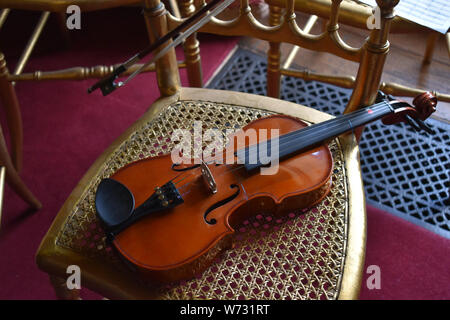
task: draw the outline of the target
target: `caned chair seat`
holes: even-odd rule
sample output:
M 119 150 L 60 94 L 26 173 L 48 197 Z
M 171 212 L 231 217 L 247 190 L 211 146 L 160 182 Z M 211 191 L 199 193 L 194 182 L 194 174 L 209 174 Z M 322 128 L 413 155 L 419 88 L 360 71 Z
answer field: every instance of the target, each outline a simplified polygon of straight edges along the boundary
M 204 272 L 193 279 L 162 286 L 147 283 L 136 276 L 105 241 L 105 236 L 96 215 L 94 202 L 96 189 L 99 182 L 130 162 L 144 158 L 168 153 L 173 145 L 169 138 L 173 130 L 179 128 L 192 128 L 194 121 L 201 121 L 209 127 L 224 129 L 243 126 L 255 119 L 276 113 L 287 114 L 311 123 L 321 122 L 333 116 L 303 106 L 271 98 L 242 93 L 215 90 L 182 88 L 176 95 L 161 99 L 154 103 L 148 112 L 109 147 L 87 172 L 65 203 L 42 242 L 37 254 L 37 265 L 54 279 L 67 277 L 66 270 L 69 265 L 78 265 L 81 270 L 81 285 L 110 298 L 195 299 L 349 299 L 358 297 L 362 275 L 365 240 L 365 207 L 358 158 L 358 148 L 353 133 L 334 140 L 329 144 L 334 160 L 331 192 L 321 203 L 312 208 L 290 213 L 283 218 L 279 218 L 254 212 L 253 216 L 236 228 L 233 238 L 234 247 L 226 251 Z

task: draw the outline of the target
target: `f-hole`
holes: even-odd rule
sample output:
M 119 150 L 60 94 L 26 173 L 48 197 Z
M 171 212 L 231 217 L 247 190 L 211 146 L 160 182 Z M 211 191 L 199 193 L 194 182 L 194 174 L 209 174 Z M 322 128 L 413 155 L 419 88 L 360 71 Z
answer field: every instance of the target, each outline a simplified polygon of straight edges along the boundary
M 240 190 L 239 186 L 235 184 L 230 184 L 230 188 L 234 189 L 233 188 L 237 189 L 235 193 L 232 195 L 224 199 L 219 201 L 211 206 L 206 210 L 204 214 L 204 218 L 205 222 L 211 225 L 217 224 L 217 220 L 213 218 L 209 220 L 207 218 L 208 214 L 212 211 L 222 206 L 236 198 L 239 194 Z

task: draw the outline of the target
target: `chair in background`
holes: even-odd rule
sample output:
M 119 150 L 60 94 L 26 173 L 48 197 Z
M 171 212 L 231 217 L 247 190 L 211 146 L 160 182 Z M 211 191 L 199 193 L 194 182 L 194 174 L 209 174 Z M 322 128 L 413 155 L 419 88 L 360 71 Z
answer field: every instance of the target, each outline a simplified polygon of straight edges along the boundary
M 11 145 L 11 160 L 6 149 L 1 151 L 0 162 L 6 166 L 6 179 L 16 192 L 35 209 L 39 209 L 41 205 L 28 189 L 19 176 L 22 166 L 23 133 L 20 106 L 14 87 L 16 82 L 21 81 L 68 80 L 83 80 L 93 78 L 101 78 L 112 72 L 114 66 L 76 67 L 62 70 L 38 71 L 22 73 L 51 14 L 56 14 L 63 29 L 66 27 L 66 10 L 71 5 L 77 5 L 82 13 L 97 10 L 102 10 L 122 6 L 128 6 L 140 4 L 141 0 L 106 0 L 102 1 L 88 0 L 65 0 L 61 1 L 45 0 L 41 1 L 29 0 L 0 0 L 0 6 L 1 10 L 0 17 L 0 29 L 4 25 L 11 10 L 28 10 L 42 12 L 25 48 L 15 67 L 14 71 L 10 73 L 7 67 L 5 56 L 0 51 L 0 63 L 1 67 L 0 78 L 0 102 L 5 110 L 7 119 L 7 124 L 10 135 Z M 188 78 L 190 86 L 202 87 L 202 77 L 199 53 L 199 44 L 194 33 L 184 44 L 186 61 L 177 63 L 179 68 L 188 68 Z M 193 13 L 193 6 L 181 6 L 179 11 L 174 0 L 169 0 L 174 11 L 184 18 Z M 143 72 L 152 71 L 156 68 L 165 69 L 163 61 L 169 59 L 169 55 L 155 67 L 154 63 L 147 67 Z M 154 34 L 149 25 L 149 33 L 150 41 L 154 41 Z M 129 73 L 133 72 L 140 66 L 136 65 Z M 174 54 L 170 54 L 170 59 L 176 59 Z
M 39 201 L 28 188 L 22 180 L 19 174 L 21 167 L 22 124 L 21 121 L 20 110 L 16 107 L 18 104 L 14 89 L 11 83 L 2 81 L 0 80 L 0 99 L 4 106 L 12 106 L 12 108 L 6 107 L 5 112 L 8 126 L 11 128 L 11 136 L 13 157 L 11 157 L 4 137 L 1 125 L 0 126 L 0 164 L 2 169 L 1 174 L 1 184 L 0 201 L 3 201 L 3 182 L 6 181 L 16 193 L 34 209 L 40 209 L 42 205 Z M 9 73 L 3 60 L 3 56 L 0 52 L 0 79 Z M 0 212 L 0 219 L 1 217 L 1 210 Z
M 159 86 L 162 96 L 141 118 L 109 147 L 87 172 L 64 204 L 41 243 L 36 256 L 38 267 L 49 275 L 59 298 L 78 298 L 78 292 L 68 290 L 65 283 L 67 265 L 80 266 L 83 286 L 99 293 L 108 298 L 205 299 L 354 299 L 358 297 L 362 280 L 365 250 L 366 228 L 365 202 L 360 170 L 357 138 L 353 133 L 340 136 L 329 144 L 334 158 L 333 186 L 329 195 L 316 207 L 278 219 L 260 215 L 251 218 L 238 228 L 234 238 L 236 244 L 198 278 L 168 286 L 158 287 L 141 281 L 120 259 L 108 243 L 96 215 L 94 202 L 96 189 L 100 181 L 128 163 L 149 156 L 165 153 L 173 146 L 173 142 L 164 142 L 176 128 L 192 128 L 194 121 L 198 120 L 222 130 L 233 125 L 241 127 L 259 117 L 277 113 L 290 115 L 311 123 L 324 121 L 332 116 L 307 107 L 268 97 L 236 92 L 191 88 L 180 88 L 177 74 L 157 70 Z M 287 11 L 283 14 L 278 8 L 273 9 L 271 26 L 263 26 L 253 16 L 247 0 L 242 0 L 239 16 L 229 22 L 214 19 L 201 28 L 200 32 L 234 36 L 244 35 L 270 41 L 269 69 L 273 68 L 271 55 L 280 42 L 287 42 L 313 50 L 328 52 L 360 63 L 354 91 L 346 112 L 352 111 L 374 102 L 378 89 L 384 61 L 390 44 L 387 40 L 395 2 L 378 0 L 381 7 L 381 29 L 371 31 L 368 40 L 359 48 L 350 48 L 339 37 L 337 20 L 340 0 L 334 0 L 331 9 L 331 17 L 326 31 L 319 36 L 311 36 L 296 26 L 293 0 L 286 2 Z M 159 0 L 145 0 L 147 19 L 153 25 L 157 25 L 160 35 L 180 24 L 181 20 L 167 13 Z M 176 71 L 175 61 L 164 59 L 174 67 L 170 69 Z
M 268 95 L 274 97 L 279 97 L 280 91 L 280 80 L 282 75 L 300 78 L 307 80 L 315 80 L 328 83 L 342 87 L 354 89 L 356 79 L 352 76 L 332 76 L 324 74 L 320 74 L 307 70 L 300 71 L 289 67 L 301 46 L 295 46 L 291 51 L 282 66 L 279 45 L 275 42 L 271 44 L 269 65 L 272 67 L 268 71 L 268 76 L 271 81 L 268 81 Z M 344 25 L 347 25 L 368 31 L 367 22 L 372 15 L 372 7 L 353 0 L 344 0 L 340 6 L 339 22 Z M 390 22 L 390 33 L 395 33 L 412 34 L 416 32 L 425 32 L 429 33 L 426 49 L 424 53 L 423 63 L 430 63 L 436 41 L 440 34 L 422 26 L 404 19 L 398 16 L 394 16 Z M 319 17 L 327 21 L 330 17 L 332 13 L 330 4 L 332 0 L 296 0 L 294 6 L 294 11 L 302 12 L 311 15 L 303 31 L 308 34 Z M 379 89 L 387 94 L 401 96 L 414 97 L 426 91 L 419 89 L 410 87 L 396 83 L 390 83 L 381 82 Z M 287 8 L 285 0 L 264 0 L 270 7 L 270 18 L 273 24 L 279 23 L 280 14 L 283 9 Z M 450 102 L 450 94 L 433 91 L 436 97 L 441 101 Z M 355 56 L 340 57 L 352 61 L 360 61 L 356 54 Z M 450 54 L 450 35 L 447 34 L 448 49 Z M 386 1 L 386 7 L 391 6 Z M 325 30 L 330 27 L 324 26 Z M 336 38 L 336 42 L 341 40 Z

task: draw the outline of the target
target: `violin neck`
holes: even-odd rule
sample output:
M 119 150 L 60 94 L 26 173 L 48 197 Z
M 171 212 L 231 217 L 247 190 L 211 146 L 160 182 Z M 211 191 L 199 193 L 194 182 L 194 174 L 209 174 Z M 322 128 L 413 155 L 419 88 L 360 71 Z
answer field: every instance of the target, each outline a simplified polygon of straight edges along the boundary
M 342 115 L 332 119 L 319 123 L 304 128 L 278 137 L 278 158 L 281 159 L 297 153 L 310 149 L 344 133 L 354 130 L 356 128 L 380 119 L 394 112 L 393 108 L 388 102 L 384 101 L 370 106 L 348 114 Z M 260 144 L 245 148 L 237 152 L 237 158 L 244 163 L 247 170 L 252 170 L 268 164 L 261 163 L 259 154 Z M 263 142 L 267 144 L 263 150 L 267 150 L 267 156 L 271 158 L 273 157 L 271 150 L 274 144 L 273 139 L 268 142 Z M 258 154 L 256 163 L 249 163 L 248 159 L 256 159 L 249 156 L 254 153 Z
M 344 115 L 316 124 L 310 126 L 304 129 L 293 132 L 293 134 L 284 135 L 279 138 L 280 154 L 280 158 L 298 152 L 308 149 L 347 132 L 352 131 L 357 128 L 380 119 L 393 112 L 393 108 L 386 102 L 382 102 L 349 114 Z

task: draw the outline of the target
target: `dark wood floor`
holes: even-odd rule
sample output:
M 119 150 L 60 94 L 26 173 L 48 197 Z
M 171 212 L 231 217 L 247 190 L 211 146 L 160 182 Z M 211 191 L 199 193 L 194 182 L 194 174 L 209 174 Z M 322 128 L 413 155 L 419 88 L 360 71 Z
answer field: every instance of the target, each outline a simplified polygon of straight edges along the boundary
M 424 32 L 417 34 L 391 34 L 389 39 L 391 46 L 385 65 L 382 81 L 393 82 L 418 88 L 450 94 L 450 60 L 444 35 L 440 36 L 436 44 L 433 59 L 429 65 L 422 64 L 428 34 Z M 314 71 L 339 75 L 356 75 L 358 64 L 324 53 L 319 53 L 301 48 L 292 65 L 302 68 L 307 68 Z M 368 34 L 368 30 L 362 30 L 346 26 L 341 26 L 341 35 L 344 41 L 355 47 L 361 46 Z M 268 48 L 267 42 L 249 38 L 243 38 L 240 45 L 246 48 L 259 53 L 265 53 Z M 434 117 L 445 121 L 450 122 L 450 103 L 440 102 Z M 282 62 L 286 58 L 292 47 L 288 44 L 282 44 Z M 321 32 L 322 22 L 320 18 L 311 32 L 316 34 Z M 307 17 L 298 13 L 297 19 L 301 28 L 305 24 Z M 404 99 L 410 101 L 413 99 Z

